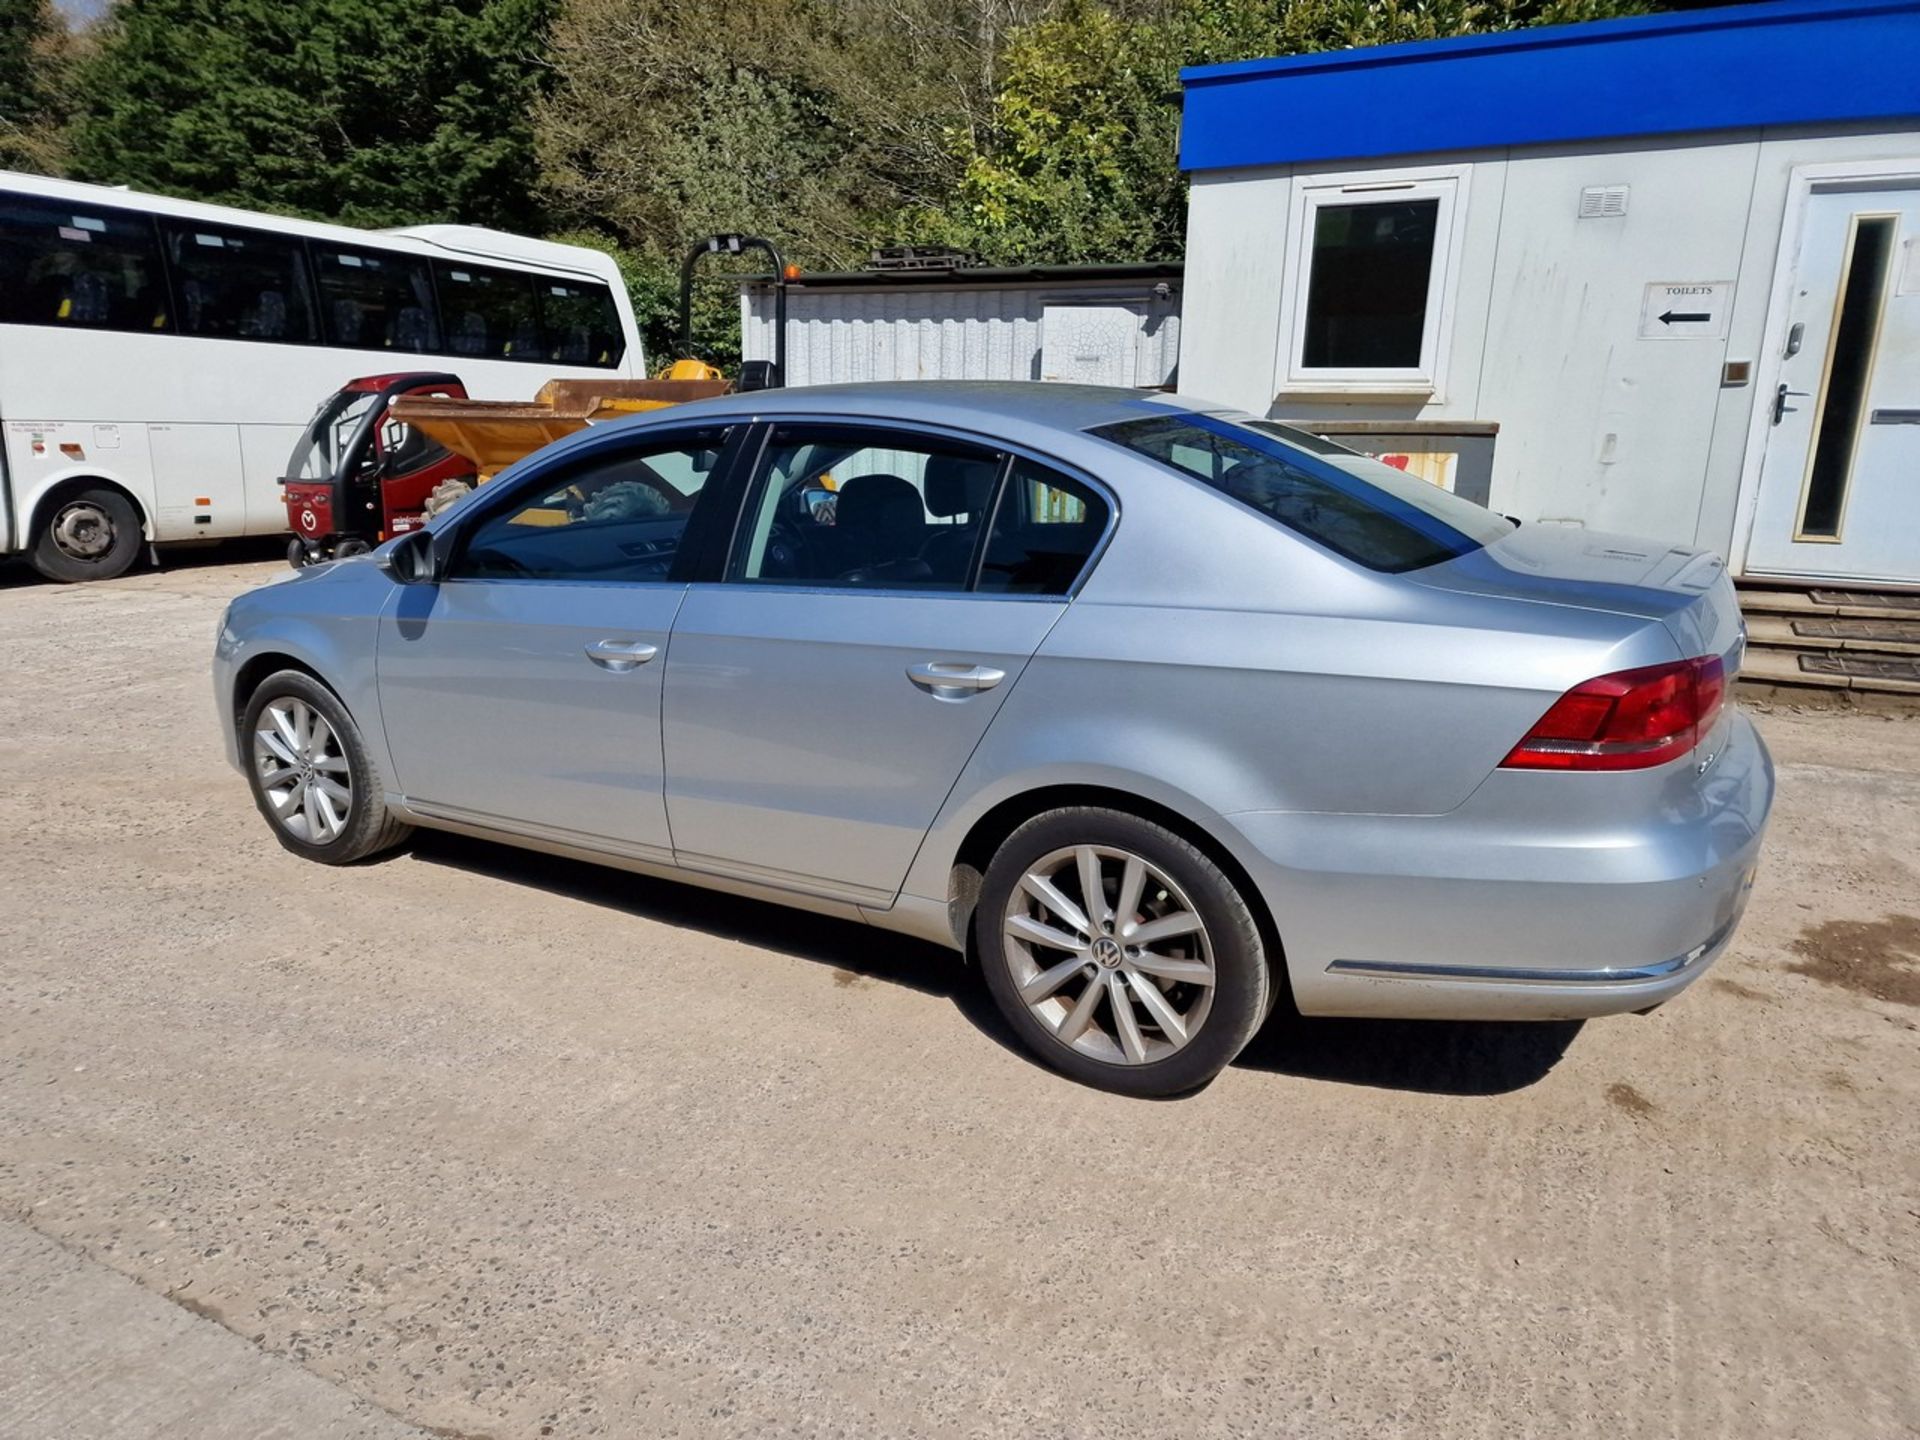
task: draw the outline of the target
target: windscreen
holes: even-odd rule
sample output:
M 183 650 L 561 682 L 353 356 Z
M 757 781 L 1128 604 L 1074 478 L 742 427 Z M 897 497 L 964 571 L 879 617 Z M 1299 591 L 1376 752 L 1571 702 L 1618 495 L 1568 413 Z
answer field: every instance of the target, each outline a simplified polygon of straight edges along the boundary
M 1396 573 L 1435 564 L 1474 551 L 1512 531 L 1512 522 L 1420 479 L 1328 444 L 1322 454 L 1313 454 L 1285 428 L 1249 419 L 1191 413 L 1120 422 L 1090 432 L 1200 481 L 1340 555 L 1375 570 Z
M 327 481 L 334 477 L 342 453 L 350 443 L 357 428 L 368 412 L 380 399 L 379 394 L 364 392 L 342 392 L 331 397 L 321 405 L 292 455 L 287 472 L 288 478 L 309 481 Z

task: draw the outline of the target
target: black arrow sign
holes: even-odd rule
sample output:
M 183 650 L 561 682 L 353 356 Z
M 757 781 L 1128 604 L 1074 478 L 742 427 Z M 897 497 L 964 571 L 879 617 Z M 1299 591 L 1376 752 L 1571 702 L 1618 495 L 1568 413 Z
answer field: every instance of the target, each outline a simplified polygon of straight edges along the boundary
M 1657 317 L 1663 324 L 1670 325 L 1674 323 L 1707 323 L 1711 321 L 1712 317 L 1711 313 L 1701 312 L 1679 312 L 1667 311 Z

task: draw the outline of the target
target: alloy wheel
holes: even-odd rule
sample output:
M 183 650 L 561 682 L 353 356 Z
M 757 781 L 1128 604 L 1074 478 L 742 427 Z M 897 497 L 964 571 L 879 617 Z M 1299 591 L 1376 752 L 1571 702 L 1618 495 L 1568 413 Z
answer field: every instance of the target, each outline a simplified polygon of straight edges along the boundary
M 308 702 L 292 695 L 270 701 L 261 711 L 253 738 L 253 755 L 258 781 L 270 804 L 273 819 L 291 835 L 310 844 L 328 844 L 338 837 L 348 822 L 352 803 L 350 767 L 339 739 L 322 714 Z
M 1108 845 L 1080 845 L 1052 851 L 1027 869 L 1011 896 L 1002 922 L 1005 957 L 1021 999 L 1035 1019 L 1058 1040 L 1092 1057 L 1112 1064 L 1143 1065 L 1164 1059 L 1189 1044 L 1206 1021 L 1217 985 L 1214 956 L 1206 925 L 1193 904 L 1169 876 L 1136 853 Z

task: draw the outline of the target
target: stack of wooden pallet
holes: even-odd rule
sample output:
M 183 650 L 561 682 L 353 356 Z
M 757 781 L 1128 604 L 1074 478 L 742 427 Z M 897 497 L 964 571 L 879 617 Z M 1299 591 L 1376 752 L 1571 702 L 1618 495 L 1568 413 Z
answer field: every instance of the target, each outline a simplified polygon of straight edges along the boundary
M 1743 582 L 1739 594 L 1749 633 L 1749 648 L 1740 678 L 1752 682 L 1868 692 L 1920 694 L 1920 591 L 1884 591 L 1765 587 Z

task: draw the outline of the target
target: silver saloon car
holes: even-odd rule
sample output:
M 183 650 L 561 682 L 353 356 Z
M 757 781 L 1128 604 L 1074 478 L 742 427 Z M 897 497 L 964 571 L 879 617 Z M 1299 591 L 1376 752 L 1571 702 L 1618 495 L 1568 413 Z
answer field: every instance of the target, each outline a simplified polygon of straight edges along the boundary
M 1716 556 L 1682 547 L 1509 521 L 1393 469 L 1289 428 L 1174 396 L 1054 385 L 913 383 L 738 394 L 593 427 L 521 461 L 416 533 L 237 598 L 224 619 L 213 668 L 229 751 L 278 841 L 313 861 L 345 864 L 399 843 L 415 825 L 461 832 L 842 916 L 970 953 L 1009 1024 L 1038 1056 L 1078 1079 L 1135 1095 L 1179 1094 L 1207 1082 L 1245 1046 L 1278 999 L 1309 1015 L 1547 1020 L 1647 1010 L 1689 986 L 1729 943 L 1752 882 L 1774 788 L 1770 757 L 1750 722 L 1725 700 L 1745 643 L 1733 589 Z

